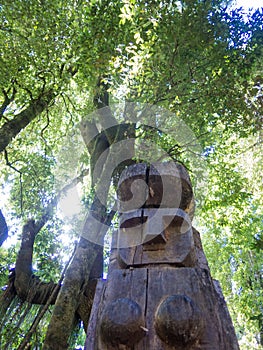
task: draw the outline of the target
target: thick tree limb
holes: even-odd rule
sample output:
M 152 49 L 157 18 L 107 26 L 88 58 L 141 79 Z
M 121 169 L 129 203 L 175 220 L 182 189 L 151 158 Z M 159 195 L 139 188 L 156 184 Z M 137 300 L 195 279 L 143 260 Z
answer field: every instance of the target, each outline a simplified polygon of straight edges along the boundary
M 108 85 L 103 77 L 99 77 L 97 85 L 98 91 L 98 92 L 95 96 L 93 101 L 95 106 L 97 107 L 97 111 L 96 111 L 99 117 L 99 122 L 103 131 L 103 132 L 106 136 L 109 144 L 111 144 L 115 141 L 116 134 L 115 130 L 111 130 L 111 127 L 115 127 L 119 124 L 113 115 L 112 112 L 111 108 L 109 106 L 109 92 L 108 94 L 109 85 Z
M 98 118 L 98 122 L 102 130 L 100 132 L 95 121 L 83 120 L 80 125 L 80 130 L 84 141 L 90 155 L 90 161 L 92 182 L 92 186 L 95 186 L 103 169 L 103 165 L 107 158 L 108 153 L 107 151 L 109 147 L 113 142 L 115 138 L 116 134 L 116 127 L 118 123 L 112 114 L 111 109 L 107 106 L 109 106 L 109 99 L 108 86 L 100 76 L 98 80 L 97 87 L 98 91 L 93 100 L 94 104 L 97 108 L 96 113 Z M 103 159 L 101 158 L 100 164 L 98 167 L 98 158 L 103 157 Z M 96 172 L 94 171 L 96 165 Z
M 80 124 L 80 131 L 85 144 L 90 155 L 90 162 L 91 174 L 92 186 L 95 186 L 98 180 L 98 174 L 95 174 L 94 171 L 96 163 L 99 158 L 109 147 L 109 143 L 105 134 L 99 132 L 95 123 L 87 120 L 83 120 Z M 102 167 L 97 168 L 99 174 L 102 170 Z M 107 151 L 104 156 L 107 157 Z M 102 164 L 105 162 L 101 162 Z
M 15 271 L 15 281 L 14 285 L 17 293 L 21 300 L 26 301 L 33 304 L 46 304 L 46 303 L 56 286 L 56 283 L 52 282 L 46 283 L 42 282 L 38 277 L 33 274 L 32 269 L 32 263 L 33 247 L 36 235 L 39 231 L 37 226 L 33 220 L 30 220 L 24 225 L 22 235 L 21 246 L 17 257 Z M 55 301 L 58 293 L 54 293 L 53 298 L 50 302 L 53 305 Z
M 70 258 L 64 269 L 62 273 L 59 281 L 56 286 L 53 290 L 46 303 L 41 309 L 38 314 L 31 326 L 25 337 L 19 347 L 18 350 L 29 349 L 28 344 L 30 346 L 29 342 L 37 327 L 40 321 L 48 309 L 49 305 L 51 305 L 54 298 L 57 294 L 60 288 L 60 286 L 64 278 L 65 272 L 71 260 Z
M 33 247 L 36 235 L 41 230 L 48 220 L 52 219 L 53 210 L 61 197 L 67 193 L 67 191 L 84 179 L 82 178 L 90 172 L 88 170 L 84 170 L 81 175 L 80 175 L 74 179 L 59 192 L 57 196 L 53 198 L 44 210 L 42 216 L 39 221 L 35 223 L 34 220 L 30 220 L 23 226 L 22 235 L 21 246 L 17 257 L 15 271 L 15 286 L 17 295 L 23 300 L 36 304 L 45 304 L 56 286 L 56 283 L 51 282 L 47 283 L 42 282 L 38 277 L 33 274 L 32 269 L 32 263 Z M 57 292 L 49 303 L 54 304 L 58 291 Z
M 0 129 L 0 152 L 2 152 L 8 145 L 15 136 L 33 120 L 40 114 L 45 110 L 55 96 L 54 91 L 50 91 L 40 96 L 38 99 L 36 99 L 31 101 L 30 105 L 24 110 L 17 115 L 11 120 L 6 122 Z
M 125 140 L 130 140 L 125 144 L 121 144 L 126 147 L 126 154 L 121 156 L 119 160 L 125 160 L 123 164 L 119 164 L 118 169 L 116 169 L 115 173 L 120 173 L 126 165 L 130 165 L 132 159 L 134 155 L 134 150 L 135 130 L 136 126 L 135 123 L 123 123 L 119 124 L 117 123 L 113 126 L 101 132 L 99 132 L 95 124 L 87 120 L 83 120 L 80 125 L 80 130 L 85 144 L 90 155 L 90 164 L 92 181 L 92 185 L 95 186 L 100 180 L 101 175 L 106 162 L 108 162 L 109 150 L 111 145 L 119 142 Z M 123 150 L 124 151 L 123 147 L 119 147 Z
M 16 295 L 16 291 L 14 286 L 15 274 L 15 270 L 13 269 L 10 273 L 9 277 L 8 278 L 8 286 L 0 296 L 0 329 L 1 329 L 5 321 L 5 316 L 8 309 Z
M 27 341 L 23 342 L 20 346 L 27 348 L 28 341 L 41 317 L 43 316 L 49 305 L 54 304 L 56 300 L 64 276 L 63 272 L 59 282 L 55 283 L 51 282 L 47 283 L 42 282 L 38 277 L 33 274 L 32 267 L 32 260 L 34 241 L 37 234 L 48 220 L 52 218 L 53 209 L 56 205 L 61 197 L 70 189 L 83 180 L 84 176 L 89 175 L 89 170 L 84 170 L 79 176 L 72 180 L 72 182 L 65 186 L 49 204 L 45 209 L 40 220 L 36 223 L 32 220 L 28 221 L 24 226 L 22 232 L 22 237 L 20 250 L 17 257 L 16 268 L 11 271 L 9 278 L 8 285 L 4 292 L 0 296 L 0 317 L 3 321 L 0 325 L 1 328 L 5 319 L 6 312 L 14 299 L 17 295 L 22 301 L 26 301 L 30 304 L 40 304 L 44 305 L 28 334 Z M 87 324 L 89 315 L 91 308 L 96 285 L 96 281 L 92 279 L 81 291 L 79 301 L 79 306 L 77 312 L 78 316 L 82 319 L 85 325 Z M 100 271 L 97 272 L 98 264 L 91 271 L 91 279 L 102 273 L 102 266 Z M 101 254 L 100 259 L 102 262 L 102 250 L 99 255 Z
M 105 208 L 96 196 L 90 211 L 85 221 L 82 234 L 74 256 L 70 265 L 66 272 L 64 281 L 57 299 L 49 326 L 45 340 L 43 350 L 64 350 L 68 348 L 68 340 L 77 318 L 77 312 L 81 316 L 86 309 L 87 315 L 84 319 L 85 325 L 87 324 L 87 316 L 89 315 L 92 304 L 95 288 L 92 284 L 92 268 L 98 264 L 95 263 L 97 258 L 102 252 L 102 245 L 95 243 L 91 240 L 84 238 L 94 235 L 96 242 L 102 241 L 114 214 L 114 211 L 109 215 L 105 212 Z M 91 290 L 87 296 L 87 290 L 89 287 L 93 288 L 93 295 Z M 88 301 L 87 305 L 79 304 L 82 302 Z

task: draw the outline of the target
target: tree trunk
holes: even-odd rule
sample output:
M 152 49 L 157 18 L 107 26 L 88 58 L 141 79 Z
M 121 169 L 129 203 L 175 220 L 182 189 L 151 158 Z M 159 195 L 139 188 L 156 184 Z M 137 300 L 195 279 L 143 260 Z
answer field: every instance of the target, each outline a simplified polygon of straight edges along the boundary
M 135 125 L 127 124 L 118 125 L 118 123 L 111 114 L 110 108 L 98 110 L 100 117 L 100 121 L 104 129 L 100 134 L 94 122 L 86 121 L 82 122 L 80 127 L 82 136 L 90 155 L 92 185 L 96 188 L 96 194 L 89 213 L 85 222 L 81 238 L 71 263 L 65 275 L 65 278 L 56 302 L 45 340 L 43 350 L 64 350 L 68 348 L 68 341 L 78 316 L 77 313 L 81 314 L 80 302 L 81 300 L 81 292 L 84 290 L 84 295 L 89 292 L 85 291 L 88 287 L 93 288 L 90 283 L 91 271 L 103 245 L 103 240 L 107 230 L 115 213 L 114 210 L 107 214 L 106 209 L 106 205 L 111 181 L 114 174 L 109 173 L 109 169 L 120 160 L 132 159 L 134 152 L 134 140 L 130 141 L 131 134 L 134 135 Z M 116 150 L 111 150 L 111 145 L 123 140 L 127 140 L 127 147 L 122 147 L 117 155 Z M 114 126 L 109 128 L 104 119 L 111 119 L 110 124 Z M 104 161 L 97 162 L 103 153 L 105 156 Z M 90 313 L 92 303 L 90 302 L 86 315 Z M 99 167 L 98 172 L 94 172 L 95 165 Z M 88 320 L 86 318 L 83 323 L 86 325 Z
M 64 350 L 68 348 L 68 339 L 72 331 L 77 320 L 76 312 L 79 306 L 82 287 L 88 277 L 89 273 L 98 253 L 99 246 L 87 241 L 79 245 L 71 265 L 70 265 L 65 276 L 65 281 L 58 296 L 56 304 L 52 316 L 44 343 L 43 350 Z
M 82 237 L 81 237 L 74 256 L 70 265 L 66 272 L 64 281 L 57 299 L 44 343 L 43 350 L 65 350 L 68 346 L 68 341 L 77 319 L 77 311 L 80 305 L 81 297 L 83 290 L 88 283 L 92 268 L 97 257 L 101 252 L 101 245 L 92 242 Z M 101 233 L 101 223 L 97 221 L 97 227 L 94 227 L 94 221 L 92 218 L 92 213 L 90 213 L 85 223 L 83 231 L 83 236 L 85 236 L 85 232 L 89 233 L 91 231 L 95 234 L 104 236 L 105 232 Z
M 51 294 L 56 286 L 56 284 L 52 282 L 46 283 L 42 282 L 38 277 L 33 274 L 32 269 L 32 263 L 33 247 L 36 234 L 39 232 L 39 229 L 32 219 L 24 225 L 22 235 L 22 240 L 20 249 L 16 260 L 15 279 L 14 285 L 17 293 L 21 300 L 29 302 L 33 304 L 45 304 Z M 56 299 L 56 294 L 55 294 L 51 303 L 53 305 Z

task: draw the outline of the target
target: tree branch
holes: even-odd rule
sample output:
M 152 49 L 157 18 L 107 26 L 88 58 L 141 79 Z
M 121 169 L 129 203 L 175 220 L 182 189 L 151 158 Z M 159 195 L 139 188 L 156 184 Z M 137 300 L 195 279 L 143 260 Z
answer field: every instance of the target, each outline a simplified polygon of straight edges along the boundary
M 3 89 L 2 90 L 4 97 L 5 97 L 4 102 L 3 102 L 1 107 L 0 108 L 0 121 L 3 116 L 6 109 L 10 103 L 14 100 L 16 92 L 17 92 L 14 86 L 13 89 L 11 97 L 8 96 L 8 94 L 11 88 L 9 88 L 7 92 Z
M 36 236 L 46 223 L 46 222 L 52 218 L 53 209 L 57 204 L 62 195 L 66 194 L 68 190 L 75 186 L 78 183 L 83 180 L 83 177 L 87 175 L 89 171 L 88 170 L 84 170 L 81 175 L 72 180 L 72 182 L 64 187 L 53 200 L 52 199 L 43 212 L 41 219 L 39 221 L 29 220 L 23 227 L 22 233 L 21 246 L 17 257 L 15 271 L 15 281 L 14 283 L 17 295 L 23 300 L 26 300 L 31 303 L 38 304 L 45 304 L 52 293 L 53 294 L 52 305 L 55 301 L 58 294 L 52 291 L 56 288 L 57 284 L 53 282 L 46 283 L 41 281 L 38 277 L 33 274 L 32 267 L 32 263 L 33 247 Z
M 19 252 L 17 257 L 15 269 L 15 280 L 14 284 L 17 294 L 21 300 L 26 301 L 30 303 L 37 304 L 45 304 L 49 298 L 49 297 L 53 293 L 54 297 L 51 304 L 55 302 L 57 294 L 54 295 L 53 292 L 57 284 L 53 282 L 45 283 L 40 280 L 39 277 L 35 276 L 32 271 L 32 263 L 33 247 L 36 235 L 39 232 L 34 220 L 29 220 L 23 227 L 21 245 Z
M 0 153 L 4 150 L 12 140 L 13 138 L 17 136 L 20 131 L 24 128 L 33 120 L 46 109 L 49 104 L 55 96 L 54 92 L 51 90 L 46 93 L 42 95 L 37 99 L 32 100 L 29 106 L 24 110 L 17 115 L 11 120 L 6 122 L 0 129 Z
M 98 180 L 97 177 L 100 175 L 94 173 L 95 166 L 99 157 L 109 148 L 109 143 L 106 136 L 103 132 L 100 133 L 95 123 L 87 120 L 83 120 L 80 124 L 80 128 L 81 134 L 88 151 L 90 155 L 90 162 L 91 174 L 92 186 L 95 186 Z M 99 173 L 103 170 L 101 169 L 97 169 Z M 107 155 L 105 152 L 105 156 Z
M 5 324 L 6 318 L 6 314 L 9 307 L 14 299 L 16 295 L 16 291 L 14 285 L 15 275 L 15 271 L 16 270 L 12 269 L 8 277 L 8 284 L 3 293 L 1 293 L 0 298 L 0 329 L 2 329 L 4 322 Z

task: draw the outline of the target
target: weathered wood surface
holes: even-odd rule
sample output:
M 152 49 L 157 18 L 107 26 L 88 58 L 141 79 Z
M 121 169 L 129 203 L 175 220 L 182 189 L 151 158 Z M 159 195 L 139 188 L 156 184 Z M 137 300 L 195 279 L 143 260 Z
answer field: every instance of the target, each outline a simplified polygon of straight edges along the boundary
M 194 212 L 193 195 L 190 179 L 185 169 L 180 165 L 172 163 L 156 164 L 149 166 L 145 164 L 137 164 L 125 170 L 120 180 L 118 192 L 120 213 L 120 228 L 113 236 L 108 278 L 106 282 L 99 281 L 89 324 L 85 350 L 239 350 L 238 343 L 227 307 L 218 283 L 212 280 L 206 258 L 203 250 L 199 232 L 192 227 L 191 221 Z
M 190 217 L 193 217 L 194 209 L 194 198 L 190 179 L 188 173 L 182 165 L 171 162 L 165 163 L 153 163 L 148 168 L 146 164 L 142 163 L 131 166 L 123 172 L 119 182 L 118 188 L 119 212 L 125 212 L 135 210 L 142 207 L 147 208 L 161 207 L 164 208 L 180 208 L 186 211 Z
M 150 350 L 228 350 L 239 350 L 234 330 L 223 297 L 219 295 L 207 270 L 196 268 L 176 268 L 165 266 L 126 270 L 117 270 L 113 271 L 102 294 L 99 307 L 95 304 L 92 313 L 96 315 L 96 323 L 93 317 L 89 326 L 86 350 Z M 111 324 L 108 330 L 108 337 L 101 337 L 101 325 L 109 308 L 108 306 L 124 298 L 128 298 L 132 303 L 138 304 L 143 314 L 143 324 L 138 321 L 137 331 L 142 330 L 142 338 L 133 344 L 118 344 L 118 337 L 114 337 L 114 332 L 118 333 L 128 331 L 125 322 L 130 319 L 128 314 L 123 313 L 123 308 L 119 307 L 123 317 L 119 317 L 116 307 L 114 315 L 110 315 L 117 326 L 117 332 Z M 131 341 L 138 339 L 130 334 Z M 167 338 L 162 333 L 164 328 L 166 330 Z M 124 320 L 123 324 L 118 323 L 120 319 Z M 158 332 L 163 339 L 158 336 Z M 96 334 L 95 338 L 92 334 Z
M 112 244 L 112 249 L 110 257 L 109 269 L 109 273 L 115 269 L 124 268 L 128 268 L 133 267 L 137 264 L 134 264 L 134 258 L 135 254 L 141 254 L 143 247 L 134 246 L 124 249 L 118 248 L 118 233 L 116 230 L 113 235 Z M 195 266 L 200 268 L 209 270 L 209 265 L 203 250 L 200 234 L 193 226 L 192 228 L 194 243 Z M 163 251 L 171 249 L 171 256 L 174 248 L 167 248 L 166 246 L 159 244 L 158 250 L 155 254 L 164 254 Z
M 170 237 L 166 243 L 156 243 L 143 245 L 139 245 L 134 247 L 119 249 L 118 258 L 121 266 L 128 267 L 138 267 L 142 265 L 153 264 L 163 264 L 167 263 L 172 265 L 183 266 L 196 266 L 196 259 L 192 228 L 184 234 L 175 234 Z
M 178 265 L 184 265 L 177 262 L 174 252 L 174 243 L 177 239 L 176 237 L 172 237 L 171 241 L 164 245 L 159 244 L 158 250 L 155 251 L 155 253 L 149 251 L 145 251 L 145 247 L 141 246 L 134 246 L 124 249 L 115 249 L 115 261 L 117 261 L 117 265 L 115 267 L 119 264 L 118 268 L 126 268 L 139 266 L 142 262 L 146 263 L 146 259 L 150 263 L 155 264 L 156 262 L 161 263 L 167 263 L 167 255 L 172 259 L 168 262 L 171 264 Z M 200 234 L 195 228 L 192 228 L 193 233 L 194 245 L 194 251 L 192 251 L 190 257 L 192 258 L 187 262 L 195 261 L 195 267 L 203 268 L 209 270 L 208 263 L 204 253 L 201 241 Z M 143 261 L 142 257 L 144 253 L 149 255 Z M 150 254 L 155 255 L 153 260 L 149 254 Z M 189 265 L 185 264 L 185 266 L 194 266 L 190 264 Z M 117 243 L 116 241 L 115 246 L 116 248 Z
M 103 294 L 105 289 L 105 280 L 99 279 L 97 283 L 96 291 L 94 299 L 90 317 L 87 330 L 87 336 L 85 345 L 85 349 L 88 350 L 95 349 L 95 345 L 98 337 L 98 332 L 97 325 L 99 321 L 99 315 L 101 312 Z
M 107 282 L 107 287 L 103 290 L 98 291 L 99 296 L 96 304 L 100 301 L 99 305 L 94 305 L 92 312 L 93 317 L 90 322 L 87 334 L 87 339 L 85 347 L 86 350 L 101 350 L 108 349 L 106 350 L 123 349 L 129 349 L 132 347 L 127 346 L 123 348 L 123 345 L 118 346 L 116 345 L 117 337 L 112 334 L 112 330 L 108 328 L 109 342 L 106 346 L 102 339 L 100 327 L 105 318 L 103 315 L 104 312 L 111 303 L 116 301 L 116 300 L 125 298 L 136 303 L 140 306 L 143 316 L 146 308 L 146 295 L 147 273 L 147 269 L 138 269 L 135 273 L 135 279 L 133 271 L 125 270 L 118 270 L 112 271 L 111 277 Z M 111 317 L 124 316 L 121 320 L 125 320 L 125 314 L 122 309 L 123 315 L 117 313 Z M 139 322 L 138 327 L 138 331 L 145 332 Z M 119 324 L 120 328 L 120 333 L 122 324 Z M 125 331 L 125 324 L 123 329 Z M 112 342 L 112 345 L 109 343 Z

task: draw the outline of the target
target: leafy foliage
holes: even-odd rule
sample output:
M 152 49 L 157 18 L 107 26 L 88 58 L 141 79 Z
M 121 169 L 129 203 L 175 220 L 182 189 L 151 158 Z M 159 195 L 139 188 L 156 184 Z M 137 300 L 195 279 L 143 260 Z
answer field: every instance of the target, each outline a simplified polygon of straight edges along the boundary
M 209 155 L 211 166 L 210 183 L 211 189 L 203 207 L 199 218 L 205 226 L 203 240 L 206 252 L 213 274 L 222 284 L 227 301 L 235 322 L 236 330 L 240 339 L 240 344 L 244 344 L 244 348 L 250 346 L 254 349 L 258 348 L 257 342 L 251 339 L 251 329 L 254 333 L 259 344 L 262 338 L 262 297 L 261 293 L 262 287 L 262 248 L 260 244 L 262 237 L 262 200 L 258 196 L 261 187 L 261 183 L 255 170 L 262 163 L 260 145 L 254 144 L 255 138 L 235 140 L 234 134 L 225 143 L 221 142 L 214 148 L 214 152 Z M 217 173 L 221 174 L 219 180 Z M 249 328 L 244 327 L 245 323 Z

